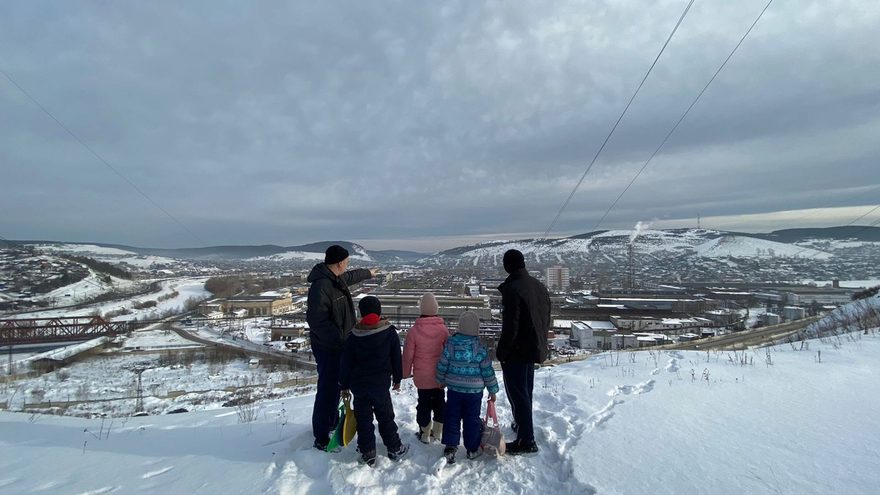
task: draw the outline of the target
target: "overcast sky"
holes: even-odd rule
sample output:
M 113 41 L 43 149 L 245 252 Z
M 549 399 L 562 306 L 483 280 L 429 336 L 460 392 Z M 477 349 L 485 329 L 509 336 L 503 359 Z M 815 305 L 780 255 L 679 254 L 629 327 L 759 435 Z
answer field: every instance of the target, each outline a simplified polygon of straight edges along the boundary
M 0 68 L 126 178 L 121 178 L 69 135 L 5 77 L 0 75 L 0 232 L 4 238 L 108 242 L 157 247 L 233 244 L 295 244 L 324 240 L 356 240 L 370 248 L 430 251 L 480 240 L 540 235 L 545 231 L 589 163 L 682 12 L 687 1 L 305 2 L 48 2 L 23 0 L 0 2 Z M 880 201 L 880 1 L 777 0 L 671 139 L 599 228 L 631 228 L 639 221 L 654 227 L 696 226 L 698 214 L 703 227 L 757 231 L 806 226 L 846 225 Z M 759 13 L 767 0 L 697 0 L 613 137 L 552 232 L 556 236 L 590 232 Z M 858 223 L 867 224 L 880 218 L 879 212 Z

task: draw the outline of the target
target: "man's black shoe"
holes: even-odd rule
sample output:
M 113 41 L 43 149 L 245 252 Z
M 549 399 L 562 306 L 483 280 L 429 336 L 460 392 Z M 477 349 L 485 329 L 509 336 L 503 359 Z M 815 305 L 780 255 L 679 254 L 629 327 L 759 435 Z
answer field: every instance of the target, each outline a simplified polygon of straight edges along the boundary
M 375 467 L 376 461 L 376 453 L 375 449 L 370 451 L 362 454 L 359 460 L 359 463 L 364 464 L 370 467 Z
M 397 449 L 393 450 L 389 450 L 387 455 L 391 460 L 396 462 L 401 460 L 409 451 L 409 445 L 407 444 L 401 443 Z
M 515 455 L 530 454 L 537 453 L 539 449 L 537 445 L 534 441 L 527 443 L 522 442 L 519 440 L 512 442 L 506 443 L 505 448 L 505 453 L 509 455 Z
M 327 447 L 329 443 L 329 439 L 322 440 L 316 439 L 315 440 L 313 446 L 316 450 L 326 451 Z

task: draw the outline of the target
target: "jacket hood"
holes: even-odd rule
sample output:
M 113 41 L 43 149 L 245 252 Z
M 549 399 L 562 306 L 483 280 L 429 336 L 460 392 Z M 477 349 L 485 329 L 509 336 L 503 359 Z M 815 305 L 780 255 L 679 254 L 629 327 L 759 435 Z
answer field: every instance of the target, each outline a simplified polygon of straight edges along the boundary
M 391 323 L 386 319 L 381 319 L 377 325 L 368 325 L 358 322 L 352 330 L 352 335 L 359 337 L 363 337 L 381 332 L 391 327 Z
M 417 322 L 421 321 L 421 324 L 445 324 L 444 318 L 439 316 L 419 316 L 416 321 Z
M 324 278 L 334 280 L 338 277 L 332 272 L 330 270 L 325 263 L 317 263 L 312 269 L 307 278 L 308 283 L 313 283 L 317 280 Z
M 480 343 L 479 337 L 475 335 L 469 335 L 460 333 L 456 331 L 449 339 L 455 343 L 478 342 L 476 343 Z

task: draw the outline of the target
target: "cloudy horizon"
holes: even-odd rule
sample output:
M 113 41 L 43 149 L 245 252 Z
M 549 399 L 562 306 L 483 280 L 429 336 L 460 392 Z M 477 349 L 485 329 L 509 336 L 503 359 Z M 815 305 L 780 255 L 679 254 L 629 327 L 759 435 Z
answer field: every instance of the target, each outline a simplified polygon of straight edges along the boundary
M 436 4 L 342 2 L 330 5 L 136 2 L 0 3 L 0 69 L 113 167 L 123 179 L 72 138 L 4 76 L 0 75 L 0 140 L 2 175 L 0 237 L 112 243 L 146 247 L 273 244 L 292 245 L 335 239 L 356 241 L 371 249 L 402 249 L 431 252 L 478 240 L 531 237 L 544 233 L 609 131 L 688 1 L 650 2 L 455 2 Z M 788 228 L 846 225 L 874 207 L 880 190 L 880 50 L 880 3 L 863 1 L 775 3 L 659 154 L 602 223 L 601 218 L 766 4 L 766 0 L 739 2 L 696 2 L 617 130 L 550 235 L 556 237 L 603 229 L 630 229 L 639 222 L 658 228 L 695 226 L 698 214 L 704 228 L 758 232 Z M 857 223 L 866 225 L 880 219 L 876 211 Z

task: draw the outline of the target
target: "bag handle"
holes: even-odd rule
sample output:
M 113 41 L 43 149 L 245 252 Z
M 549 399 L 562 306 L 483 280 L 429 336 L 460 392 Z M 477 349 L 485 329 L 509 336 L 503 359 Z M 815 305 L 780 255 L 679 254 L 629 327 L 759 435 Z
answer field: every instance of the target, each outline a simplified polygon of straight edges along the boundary
M 494 425 L 491 425 L 496 427 L 500 425 L 500 423 L 498 420 L 496 411 L 495 402 L 493 401 L 487 400 L 486 413 L 484 419 L 484 423 L 488 424 L 489 419 L 492 419 L 494 421 Z

